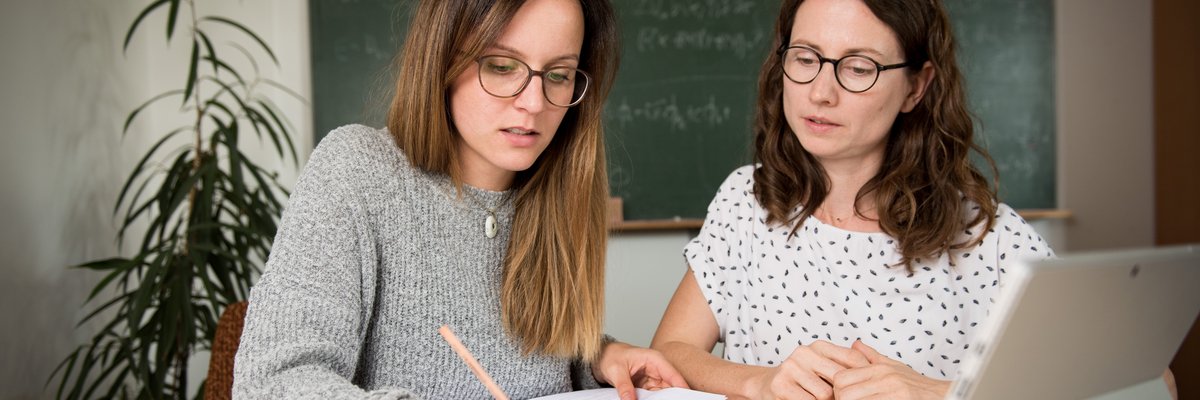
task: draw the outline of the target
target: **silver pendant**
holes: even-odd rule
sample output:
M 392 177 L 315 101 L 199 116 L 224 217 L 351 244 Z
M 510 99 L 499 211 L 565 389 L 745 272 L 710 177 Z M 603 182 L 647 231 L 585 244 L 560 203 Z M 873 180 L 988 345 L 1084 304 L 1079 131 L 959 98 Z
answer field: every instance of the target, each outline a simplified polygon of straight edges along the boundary
M 497 235 L 498 231 L 498 225 L 497 220 L 494 215 L 489 213 L 485 221 L 485 233 L 488 238 L 493 238 Z

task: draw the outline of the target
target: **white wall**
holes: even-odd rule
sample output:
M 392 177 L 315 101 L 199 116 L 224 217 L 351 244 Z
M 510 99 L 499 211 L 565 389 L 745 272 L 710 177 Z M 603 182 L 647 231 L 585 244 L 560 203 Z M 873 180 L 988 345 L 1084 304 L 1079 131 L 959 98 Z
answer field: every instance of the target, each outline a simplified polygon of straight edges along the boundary
M 1064 250 L 1073 251 L 1154 245 L 1153 111 L 1152 2 L 1120 0 L 1055 0 L 1056 43 L 1056 74 L 1058 146 L 1059 207 L 1072 211 L 1075 216 L 1065 226 L 1066 245 Z
M 84 298 L 99 276 L 92 272 L 68 269 L 69 265 L 119 255 L 114 238 L 117 226 L 110 214 L 123 180 L 154 137 L 150 133 L 163 131 L 179 124 L 166 117 L 172 107 L 158 110 L 122 142 L 119 131 L 128 112 L 153 95 L 174 88 L 187 72 L 160 64 L 166 53 L 176 55 L 190 51 L 185 42 L 176 41 L 169 50 L 165 48 L 161 10 L 145 22 L 144 29 L 125 56 L 120 47 L 127 28 L 146 1 L 76 0 L 6 1 L 0 14 L 0 106 L 0 188 L 0 258 L 0 326 L 0 399 L 48 398 L 42 387 L 52 369 L 78 344 L 90 336 L 90 331 L 74 329 Z M 293 0 L 250 1 L 210 0 L 197 2 L 201 13 L 214 9 L 244 23 L 273 45 L 284 69 L 262 64 L 263 73 L 308 97 L 310 90 L 306 3 Z M 306 105 L 284 97 L 272 96 L 296 124 L 299 150 L 305 154 L 311 146 L 311 118 Z M 290 186 L 296 173 L 287 166 L 281 179 Z M 274 160 L 273 151 L 255 151 L 261 161 Z M 186 36 L 187 21 L 182 21 L 175 40 Z M 286 168 L 267 161 L 266 168 Z

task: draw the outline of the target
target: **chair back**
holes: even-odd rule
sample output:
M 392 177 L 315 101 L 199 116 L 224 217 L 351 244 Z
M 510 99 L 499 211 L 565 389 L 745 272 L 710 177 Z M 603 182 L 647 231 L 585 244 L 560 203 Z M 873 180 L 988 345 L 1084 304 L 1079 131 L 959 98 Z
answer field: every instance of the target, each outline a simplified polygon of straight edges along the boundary
M 248 302 L 243 301 L 228 305 L 218 321 L 216 332 L 214 336 L 208 373 L 204 389 L 204 400 L 232 400 L 232 390 L 234 366 L 234 360 L 238 349 Z

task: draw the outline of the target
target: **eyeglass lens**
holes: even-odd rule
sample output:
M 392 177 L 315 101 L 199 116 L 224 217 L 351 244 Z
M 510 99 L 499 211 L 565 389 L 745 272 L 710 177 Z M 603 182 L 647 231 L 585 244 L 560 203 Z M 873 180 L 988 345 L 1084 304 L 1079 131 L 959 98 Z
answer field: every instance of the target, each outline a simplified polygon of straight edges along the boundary
M 545 98 L 552 104 L 562 107 L 577 105 L 582 99 L 589 84 L 589 77 L 584 73 L 576 69 L 563 66 L 551 67 L 543 71 L 534 71 L 525 63 L 514 58 L 502 56 L 487 56 L 479 59 L 479 80 L 484 90 L 497 97 L 513 97 L 523 91 L 534 75 L 540 75 L 542 79 L 541 85 Z
M 879 71 L 876 63 L 867 57 L 855 55 L 850 55 L 834 61 L 823 61 L 820 55 L 811 49 L 799 47 L 787 48 L 783 56 L 783 69 L 788 78 L 798 83 L 808 83 L 814 80 L 826 62 L 830 63 L 835 65 L 835 75 L 840 85 L 850 92 L 860 92 L 865 91 L 872 87 L 877 79 Z

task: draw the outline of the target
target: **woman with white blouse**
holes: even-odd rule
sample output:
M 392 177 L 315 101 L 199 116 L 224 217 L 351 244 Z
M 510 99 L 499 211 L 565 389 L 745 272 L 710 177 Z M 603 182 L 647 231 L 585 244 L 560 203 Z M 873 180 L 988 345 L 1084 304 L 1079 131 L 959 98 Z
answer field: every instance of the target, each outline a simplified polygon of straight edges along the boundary
M 942 398 L 1014 261 L 1054 256 L 1051 249 L 1018 214 L 997 199 L 994 185 L 970 163 L 972 150 L 990 163 L 987 153 L 975 143 L 947 14 L 938 0 L 786 0 L 778 17 L 772 49 L 761 71 L 755 129 L 755 164 L 734 170 L 717 191 L 700 234 L 683 251 L 689 265 L 651 344 L 675 364 L 693 388 L 753 399 Z M 709 354 L 717 341 L 725 343 L 723 358 Z

